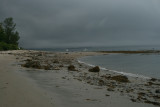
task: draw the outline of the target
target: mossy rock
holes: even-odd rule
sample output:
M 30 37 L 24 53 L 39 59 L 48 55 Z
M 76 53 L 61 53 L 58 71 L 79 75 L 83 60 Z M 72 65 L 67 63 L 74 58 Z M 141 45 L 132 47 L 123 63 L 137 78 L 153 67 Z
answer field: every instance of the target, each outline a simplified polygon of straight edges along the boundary
M 100 72 L 100 70 L 99 66 L 95 66 L 97 67 L 94 67 L 90 69 L 89 68 L 89 72 Z
M 122 75 L 119 75 L 111 77 L 111 79 L 119 82 L 124 82 L 125 83 L 130 82 L 128 79 L 128 77 Z
M 69 71 L 76 71 L 75 66 L 73 65 L 69 65 L 68 68 Z
M 35 61 L 29 60 L 31 61 L 28 61 L 24 64 L 21 66 L 28 68 L 32 68 L 41 69 L 42 68 L 40 62 L 39 61 Z

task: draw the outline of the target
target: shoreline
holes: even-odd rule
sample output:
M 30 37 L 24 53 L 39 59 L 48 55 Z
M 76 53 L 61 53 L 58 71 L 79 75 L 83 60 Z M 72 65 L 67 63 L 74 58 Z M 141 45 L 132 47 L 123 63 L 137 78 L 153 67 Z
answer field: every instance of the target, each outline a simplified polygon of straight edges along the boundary
M 139 53 L 145 54 L 158 53 L 160 53 L 160 50 L 136 50 L 138 51 L 134 50 L 136 51 L 98 51 L 101 53 L 116 53 L 120 54 L 118 53 L 129 54 L 141 54 Z
M 148 80 L 153 78 L 154 77 L 150 77 L 142 75 L 130 73 L 117 71 L 116 70 L 108 69 L 107 69 L 103 67 L 99 66 L 101 70 L 108 71 L 115 73 L 120 74 L 127 76 L 134 77 L 132 78 L 137 78 L 148 79 Z M 88 66 L 93 67 L 98 65 L 93 65 L 88 63 L 82 62 L 84 61 L 77 60 L 78 62 L 82 64 L 86 64 Z
M 84 107 L 91 106 L 95 107 L 101 104 L 101 107 L 105 107 L 107 104 L 111 107 L 118 106 L 124 106 L 126 107 L 130 105 L 131 107 L 136 105 L 138 107 L 151 107 L 160 106 L 160 95 L 159 91 L 160 87 L 160 81 L 154 78 L 150 79 L 145 79 L 133 77 L 126 77 L 130 82 L 124 83 L 119 81 L 119 78 L 114 78 L 121 75 L 108 70 L 104 72 L 103 68 L 99 73 L 93 73 L 88 71 L 91 67 L 84 64 L 80 64 L 78 61 L 78 58 L 86 56 L 101 55 L 107 54 L 109 53 L 89 52 L 54 52 L 34 51 L 22 50 L 20 51 L 9 51 L 1 52 L 0 56 L 1 55 L 6 54 L 10 56 L 14 56 L 17 61 L 17 64 L 26 67 L 19 67 L 23 70 L 20 72 L 24 72 L 30 76 L 24 77 L 36 81 L 34 84 L 37 84 L 39 89 L 51 94 L 50 98 L 51 96 L 55 100 L 54 105 L 60 107 L 64 106 L 69 107 L 72 105 L 79 107 L 84 106 Z M 71 70 L 67 70 L 69 65 L 74 65 L 75 69 Z M 45 79 L 48 81 L 44 83 L 43 79 Z M 40 72 L 44 70 L 46 72 Z M 69 97 L 70 95 L 70 99 L 66 99 Z M 88 99 L 87 96 L 91 96 Z M 125 104 L 121 104 L 122 101 Z M 74 95 L 73 93 L 78 93 Z M 91 95 L 94 93 L 96 95 Z M 65 98 L 60 98 L 63 96 Z M 74 96 L 76 95 L 76 99 Z M 62 103 L 62 99 L 64 102 Z M 76 105 L 78 101 L 78 105 Z

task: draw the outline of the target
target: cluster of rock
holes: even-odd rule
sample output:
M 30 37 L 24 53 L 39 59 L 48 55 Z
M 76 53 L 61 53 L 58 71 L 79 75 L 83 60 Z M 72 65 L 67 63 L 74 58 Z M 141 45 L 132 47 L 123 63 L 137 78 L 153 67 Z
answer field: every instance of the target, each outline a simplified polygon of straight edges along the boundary
M 112 91 L 119 92 L 121 95 L 126 94 L 129 98 L 130 96 L 130 100 L 134 102 L 153 104 L 153 105 L 160 106 L 160 80 L 156 79 L 146 80 L 144 82 L 136 83 L 130 81 L 127 76 L 121 75 L 115 75 L 115 76 L 107 74 L 105 75 L 99 75 L 95 73 L 94 75 L 90 75 L 89 73 L 85 73 L 81 72 L 80 75 L 75 77 L 76 79 L 80 81 L 84 81 L 89 84 L 92 85 L 94 85 L 106 87 L 107 91 Z M 92 67 L 91 69 L 93 69 Z
M 25 64 L 22 64 L 23 67 L 32 68 L 41 69 L 42 67 L 39 61 L 35 61 L 28 59 L 27 59 Z
M 62 53 L 64 54 L 58 54 L 39 52 L 33 52 L 35 53 L 30 52 L 32 53 L 21 54 L 17 56 L 22 56 L 27 58 L 27 60 L 24 60 L 22 66 L 28 68 L 40 69 L 49 70 L 59 70 L 64 69 L 70 72 L 74 71 L 73 72 L 74 75 L 75 73 L 74 79 L 76 79 L 80 81 L 83 81 L 91 85 L 95 85 L 105 87 L 107 91 L 115 91 L 120 93 L 121 94 L 125 94 L 134 102 L 140 102 L 147 103 L 155 105 L 160 106 L 160 80 L 153 78 L 152 79 L 145 82 L 135 83 L 130 80 L 127 76 L 121 75 L 112 75 L 105 73 L 107 74 L 100 75 L 100 69 L 98 66 L 92 67 L 90 67 L 90 69 L 83 64 L 77 64 L 79 63 L 75 61 L 74 58 L 70 58 L 69 55 L 69 54 Z M 79 72 L 81 71 L 85 70 L 83 69 L 87 69 L 87 72 Z
M 29 55 L 29 52 L 26 56 L 26 54 L 22 54 L 22 55 L 27 57 L 29 59 L 24 60 L 24 63 L 20 65 L 24 66 L 22 67 L 31 68 L 37 69 L 52 70 L 60 70 L 60 68 L 61 68 L 65 65 L 61 64 L 60 65 L 60 60 L 55 56 L 49 56 L 48 57 L 49 53 L 33 52 L 35 53 L 30 53 Z
M 56 70 L 55 66 L 54 68 L 51 64 L 43 64 L 39 61 L 38 61 L 27 59 L 25 64 L 22 64 L 23 67 L 30 68 L 38 69 L 51 70 Z M 58 70 L 58 68 L 56 69 Z

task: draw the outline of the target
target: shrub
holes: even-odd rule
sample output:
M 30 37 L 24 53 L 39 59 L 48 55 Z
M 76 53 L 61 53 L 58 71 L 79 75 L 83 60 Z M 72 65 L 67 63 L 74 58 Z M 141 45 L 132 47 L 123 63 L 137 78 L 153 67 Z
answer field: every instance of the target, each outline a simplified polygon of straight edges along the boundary
M 4 42 L 0 42 L 0 48 L 1 52 L 3 50 L 17 50 L 18 48 L 18 46 L 17 45 L 9 44 L 8 44 Z

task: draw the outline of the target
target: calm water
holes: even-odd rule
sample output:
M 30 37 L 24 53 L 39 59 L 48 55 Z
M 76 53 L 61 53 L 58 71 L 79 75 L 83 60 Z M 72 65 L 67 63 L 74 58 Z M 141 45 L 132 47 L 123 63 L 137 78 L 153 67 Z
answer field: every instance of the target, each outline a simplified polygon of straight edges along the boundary
M 122 72 L 130 74 L 143 75 L 143 76 L 159 78 L 160 80 L 160 54 L 112 54 L 110 55 L 92 56 L 81 58 L 80 61 L 90 64 L 94 65 L 98 65 L 104 68 L 117 71 L 120 72 Z
M 133 50 L 131 51 L 138 50 L 160 50 L 160 46 L 158 45 L 153 45 L 151 46 L 110 46 L 96 47 L 68 47 L 54 48 L 48 48 L 34 49 L 30 49 L 33 50 L 40 50 L 47 51 L 62 52 L 76 52 L 91 51 L 129 51 Z
M 81 61 L 84 62 L 95 65 L 98 65 L 104 68 L 120 72 L 124 74 L 125 73 L 132 73 L 126 75 L 130 75 L 137 74 L 134 76 L 140 75 L 144 75 L 144 76 L 160 78 L 160 55 L 158 54 L 150 54 L 146 55 L 138 54 L 111 54 L 113 55 L 99 56 L 95 56 L 82 58 Z M 74 52 L 93 51 L 126 51 L 145 50 L 160 50 L 160 45 L 151 45 L 149 46 L 114 46 L 96 47 L 70 47 L 52 48 L 34 49 L 32 50 L 54 51 L 52 52 Z

